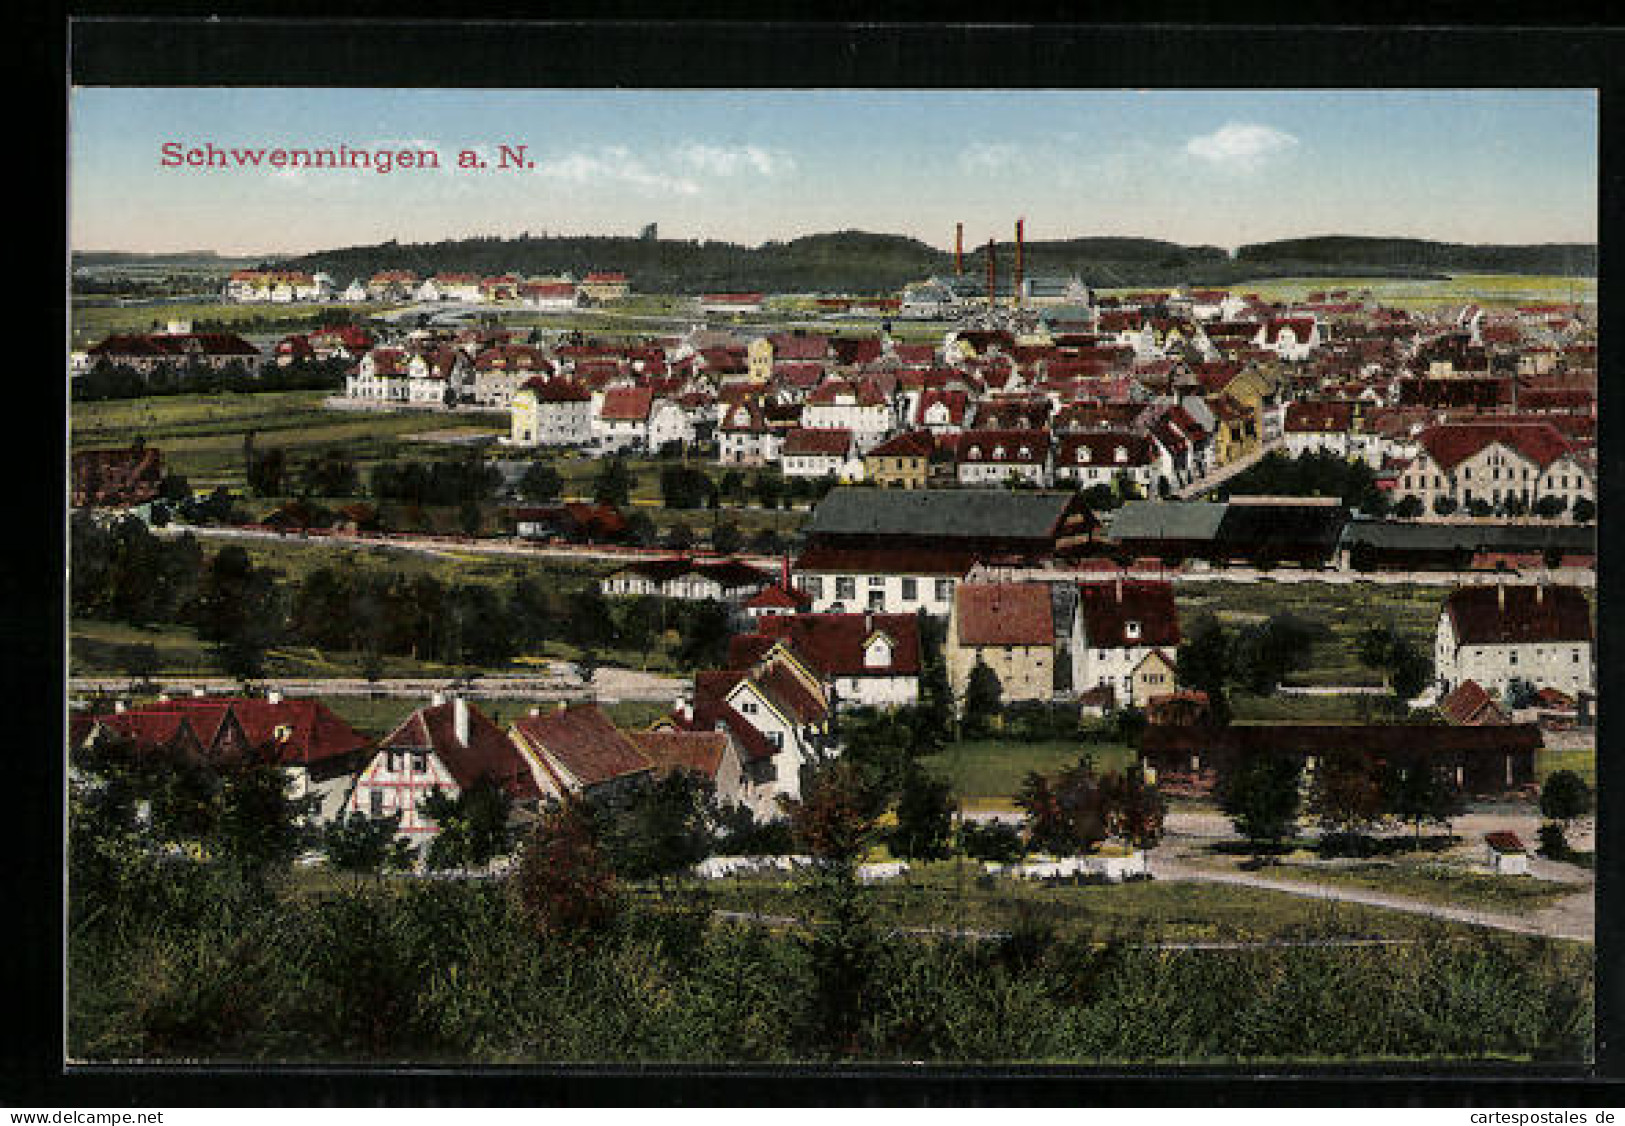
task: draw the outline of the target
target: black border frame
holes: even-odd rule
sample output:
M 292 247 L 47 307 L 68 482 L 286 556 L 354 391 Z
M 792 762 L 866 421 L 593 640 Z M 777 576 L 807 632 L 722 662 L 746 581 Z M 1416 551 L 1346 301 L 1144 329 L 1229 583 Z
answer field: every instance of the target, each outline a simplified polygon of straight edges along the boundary
M 843 0 L 830 13 L 849 22 L 763 22 L 783 12 L 740 5 L 705 23 L 636 20 L 660 14 L 635 3 L 572 4 L 546 23 L 511 23 L 524 9 L 469 21 L 445 18 L 383 21 L 331 16 L 332 5 L 284 4 L 274 16 L 220 19 L 201 3 L 173 3 L 167 17 L 123 17 L 114 3 L 85 4 L 76 18 L 25 42 L 28 61 L 58 84 L 66 170 L 67 80 L 84 85 L 803 87 L 1035 87 L 1336 88 L 1587 87 L 1599 90 L 1601 261 L 1609 265 L 1625 212 L 1625 61 L 1620 30 L 1590 23 L 1584 5 L 1544 6 L 1522 23 L 1516 10 L 1485 14 L 1461 3 L 1430 5 L 1431 26 L 1348 25 L 1346 9 L 1302 2 L 1278 13 L 1301 22 L 1276 26 L 1244 11 L 1219 24 L 1209 4 L 1108 4 L 1091 13 L 1114 24 L 862 23 L 870 10 Z M 8 681 L 31 708 L 15 745 L 23 780 L 9 903 L 22 951 L 3 961 L 20 1004 L 8 1026 L 0 1100 L 12 1106 L 461 1105 L 1269 1105 L 1616 1105 L 1625 1084 L 1625 964 L 1615 939 L 1619 929 L 1619 862 L 1598 865 L 1597 1034 L 1595 1069 L 1543 1069 L 1540 1064 L 1431 1070 L 1426 1066 L 1097 1070 L 1085 1068 L 714 1068 L 638 1066 L 504 1069 L 238 1068 L 60 1068 L 61 762 L 33 749 L 60 745 L 62 557 L 36 558 L 55 605 L 16 566 L 0 571 L 0 586 L 16 610 L 0 622 Z M 1601 459 L 1599 597 L 1607 607 L 1618 584 L 1611 513 L 1624 485 L 1613 459 Z M 1625 770 L 1610 762 L 1613 726 L 1604 712 L 1598 745 L 1599 799 L 1607 809 L 1625 809 Z M 1625 336 L 1606 268 L 1599 270 L 1600 367 L 1612 367 L 1612 342 Z M 61 494 L 49 488 L 23 493 L 27 527 L 64 535 Z M 1622 652 L 1620 620 L 1599 613 L 1599 695 L 1614 696 L 1610 658 Z M 1599 408 L 1599 444 L 1617 449 L 1620 426 L 1605 394 Z M 1606 815 L 1598 823 L 1598 853 L 1620 857 L 1620 832 Z M 65 433 L 64 403 L 44 393 L 40 411 Z M 60 193 L 61 253 L 66 264 L 66 194 Z M 1385 2 L 1386 14 L 1406 17 L 1415 9 Z M 58 448 L 52 465 L 63 480 L 66 450 Z M 1054 20 L 1059 5 L 1033 16 Z

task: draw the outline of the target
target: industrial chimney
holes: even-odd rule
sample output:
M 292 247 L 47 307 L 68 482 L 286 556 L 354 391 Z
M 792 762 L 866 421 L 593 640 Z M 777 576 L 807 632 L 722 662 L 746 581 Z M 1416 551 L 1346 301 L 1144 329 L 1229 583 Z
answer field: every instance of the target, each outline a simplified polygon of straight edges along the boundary
M 963 276 L 963 223 L 956 223 L 955 252 L 955 277 Z
M 996 253 L 995 242 L 990 239 L 987 244 L 987 278 L 988 306 L 991 311 L 994 307 L 996 302 L 996 280 L 997 276 L 996 263 Z
M 1019 307 L 1021 300 L 1021 289 L 1023 281 L 1024 259 L 1024 219 L 1018 218 L 1015 225 L 1015 255 L 1012 305 Z

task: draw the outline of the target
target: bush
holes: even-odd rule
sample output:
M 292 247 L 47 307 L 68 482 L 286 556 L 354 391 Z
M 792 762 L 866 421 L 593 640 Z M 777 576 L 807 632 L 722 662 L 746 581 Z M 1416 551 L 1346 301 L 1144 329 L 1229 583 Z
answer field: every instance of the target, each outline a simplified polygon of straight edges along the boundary
M 1017 826 L 1002 822 L 989 821 L 985 822 L 966 822 L 959 828 L 959 850 L 967 856 L 978 861 L 998 863 L 1012 863 L 1021 859 L 1025 854 L 1021 831 Z
M 1563 825 L 1555 822 L 1545 822 L 1538 829 L 1538 854 L 1549 859 L 1561 861 L 1567 859 L 1571 852 Z

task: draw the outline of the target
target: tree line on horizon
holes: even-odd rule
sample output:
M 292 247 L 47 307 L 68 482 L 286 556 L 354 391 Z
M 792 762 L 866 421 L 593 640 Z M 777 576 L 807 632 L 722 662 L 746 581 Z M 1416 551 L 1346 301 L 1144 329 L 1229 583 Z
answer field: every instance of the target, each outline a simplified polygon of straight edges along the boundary
M 279 267 L 329 272 L 340 285 L 385 270 L 411 270 L 423 277 L 442 272 L 547 274 L 616 271 L 626 273 L 637 291 L 695 293 L 715 290 L 785 292 L 891 292 L 912 281 L 953 273 L 954 255 L 907 236 L 843 230 L 750 247 L 725 241 L 521 234 L 511 239 L 489 236 L 424 243 L 386 243 L 325 250 L 276 262 Z M 1093 286 L 1198 284 L 1226 285 L 1275 276 L 1348 276 L 1424 278 L 1450 271 L 1596 276 L 1597 254 L 1595 244 L 1479 245 L 1350 236 L 1325 236 L 1240 246 L 1233 257 L 1217 246 L 1192 246 L 1146 238 L 1106 237 L 1027 241 L 1023 249 L 1025 275 L 1074 276 Z M 1012 277 L 1015 243 L 999 240 L 994 249 L 1002 285 Z M 965 248 L 965 276 L 985 278 L 984 245 Z

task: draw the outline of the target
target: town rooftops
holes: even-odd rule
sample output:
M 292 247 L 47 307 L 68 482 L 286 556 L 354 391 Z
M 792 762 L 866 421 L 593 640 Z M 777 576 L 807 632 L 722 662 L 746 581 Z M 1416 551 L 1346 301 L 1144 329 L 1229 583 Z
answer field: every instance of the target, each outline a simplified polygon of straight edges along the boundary
M 1050 594 L 1046 583 L 994 583 L 990 584 L 963 584 L 955 591 L 956 631 L 959 644 L 966 646 L 1047 646 L 1053 644 L 1055 636 Z
M 598 785 L 626 776 L 648 771 L 652 765 L 628 736 L 617 728 L 595 703 L 575 705 L 533 716 L 526 716 L 514 721 L 515 732 L 528 745 L 547 754 L 585 788 Z
M 1506 714 L 1484 688 L 1476 680 L 1469 679 L 1462 682 L 1439 702 L 1438 708 L 1450 722 L 1457 725 L 1480 724 L 1503 724 L 1509 721 Z
M 1221 503 L 1203 502 L 1131 501 L 1122 506 L 1113 516 L 1107 534 L 1112 540 L 1184 540 L 1207 541 L 1215 538 L 1228 506 Z
M 493 781 L 518 800 L 537 799 L 541 795 L 533 776 L 518 750 L 503 731 L 477 708 L 465 701 L 454 700 L 416 710 L 379 744 L 383 749 L 432 750 L 446 767 L 459 787 L 467 789 L 484 778 Z M 458 709 L 466 709 L 467 741 L 458 736 Z
M 1085 634 L 1090 648 L 1109 648 L 1155 646 L 1177 646 L 1180 641 L 1179 619 L 1172 584 L 1166 581 L 1118 580 L 1078 584 L 1079 604 L 1083 618 Z
M 1486 833 L 1484 839 L 1487 846 L 1495 852 L 1503 854 L 1521 854 L 1527 851 L 1526 847 L 1519 837 L 1513 832 L 1504 830 L 1498 830 Z
M 1053 540 L 1078 502 L 1074 492 L 1015 492 L 1005 489 L 895 490 L 836 487 L 817 505 L 808 536 L 920 536 L 951 539 L 1002 539 L 1036 541 Z
M 1487 585 L 1456 588 L 1446 599 L 1443 611 L 1450 618 L 1458 645 L 1513 644 L 1546 642 L 1589 643 L 1593 637 L 1590 609 L 1583 591 L 1578 587 L 1540 584 L 1528 585 Z
M 1498 443 L 1513 449 L 1542 467 L 1573 451 L 1573 447 L 1554 426 L 1544 422 L 1512 423 L 1485 422 L 1481 423 L 1455 423 L 1432 427 L 1422 431 L 1417 440 L 1435 462 L 1445 469 L 1452 468 L 1493 443 Z

